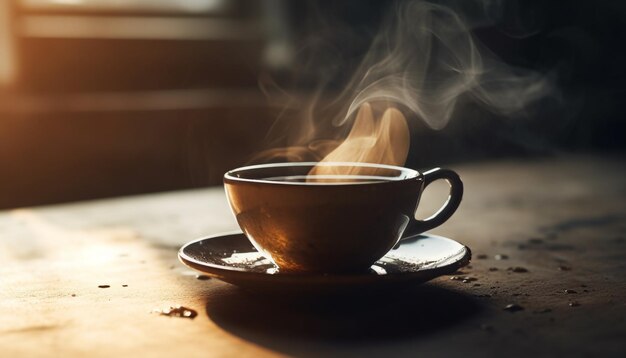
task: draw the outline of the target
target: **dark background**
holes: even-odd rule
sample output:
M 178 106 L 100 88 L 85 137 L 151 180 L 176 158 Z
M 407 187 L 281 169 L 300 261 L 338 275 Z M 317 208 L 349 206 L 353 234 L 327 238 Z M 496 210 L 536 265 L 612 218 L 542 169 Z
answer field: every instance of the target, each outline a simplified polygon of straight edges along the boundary
M 532 69 L 548 76 L 555 84 L 555 94 L 539 106 L 532 116 L 516 120 L 508 120 L 471 105 L 463 107 L 444 131 L 439 132 L 420 127 L 416 134 L 424 133 L 423 141 L 432 138 L 430 145 L 445 144 L 436 152 L 452 160 L 461 157 L 467 159 L 526 153 L 531 154 L 552 153 L 562 151 L 578 152 L 587 151 L 622 150 L 626 144 L 624 137 L 626 127 L 623 108 L 626 53 L 626 2 L 603 0 L 595 1 L 504 1 L 499 3 L 500 14 L 490 18 L 491 22 L 475 28 L 474 33 L 477 39 L 508 64 L 518 67 Z M 375 34 L 386 13 L 395 6 L 394 2 L 367 1 L 351 2 L 321 3 L 315 2 L 299 2 L 296 17 L 305 19 L 303 26 L 296 26 L 301 37 L 321 42 L 320 49 L 340 52 L 335 58 L 341 58 L 347 69 L 355 67 Z M 433 1 L 471 12 L 473 1 Z M 333 85 L 338 89 L 349 75 L 349 71 L 338 71 L 338 79 Z M 323 29 L 310 33 L 305 30 L 321 23 L 325 24 Z M 458 150 L 448 147 L 452 141 L 460 141 Z M 339 37 L 337 31 L 343 31 Z
M 265 136 L 282 107 L 281 100 L 267 101 L 258 87 L 259 78 L 272 78 L 295 97 L 306 97 L 318 87 L 319 72 L 331 64 L 335 73 L 325 90 L 329 95 L 340 90 L 377 31 L 386 12 L 396 4 L 390 1 L 225 1 L 223 7 L 193 12 L 172 7 L 160 9 L 51 6 L 11 0 L 8 7 L 13 56 L 17 59 L 13 78 L 0 84 L 0 208 L 6 208 L 220 184 L 223 171 L 246 163 L 271 142 Z M 621 155 L 626 147 L 624 106 L 626 2 L 605 0 L 593 1 L 505 1 L 501 18 L 474 31 L 478 39 L 509 64 L 541 71 L 553 79 L 560 94 L 540 104 L 536 111 L 520 118 L 503 118 L 467 102 L 443 131 L 433 131 L 417 120 L 411 121 L 414 136 L 407 166 L 418 167 L 501 158 L 532 158 L 569 153 L 600 153 L 604 155 Z M 135 19 L 175 18 L 182 27 L 192 26 L 185 36 L 167 37 L 168 25 L 159 27 L 155 36 L 135 35 L 131 27 L 128 34 L 101 35 L 103 24 L 94 29 L 71 25 L 76 17 L 87 22 L 128 17 Z M 58 33 L 42 25 L 57 18 Z

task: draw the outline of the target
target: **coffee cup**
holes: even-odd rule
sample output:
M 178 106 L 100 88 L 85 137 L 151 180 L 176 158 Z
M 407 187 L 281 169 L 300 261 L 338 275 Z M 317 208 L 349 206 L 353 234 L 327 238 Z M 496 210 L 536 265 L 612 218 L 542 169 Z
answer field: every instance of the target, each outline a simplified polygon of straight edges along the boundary
M 320 273 L 339 274 L 365 271 L 404 238 L 419 234 L 439 226 L 452 216 L 460 204 L 463 193 L 463 185 L 456 172 L 446 169 L 436 168 L 423 172 L 396 166 L 362 163 L 302 163 L 296 162 L 249 166 L 231 170 L 224 175 L 224 184 L 229 203 L 239 225 L 252 244 L 269 259 L 277 265 L 280 273 Z M 415 215 L 422 191 L 431 183 L 440 179 L 448 182 L 450 187 L 448 199 L 438 212 L 426 219 L 418 220 Z M 315 175 L 311 173 L 332 173 Z

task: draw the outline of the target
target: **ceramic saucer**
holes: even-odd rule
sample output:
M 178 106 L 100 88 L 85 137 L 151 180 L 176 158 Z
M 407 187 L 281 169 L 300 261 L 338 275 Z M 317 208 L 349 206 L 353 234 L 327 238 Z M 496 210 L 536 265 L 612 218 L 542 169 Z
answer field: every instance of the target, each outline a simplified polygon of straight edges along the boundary
M 372 266 L 369 271 L 357 274 L 290 274 L 280 273 L 277 266 L 258 252 L 243 233 L 230 233 L 208 237 L 193 241 L 183 246 L 179 252 L 179 259 L 188 266 L 225 282 L 245 288 L 256 290 L 301 291 L 325 291 L 352 290 L 365 288 L 376 289 L 402 285 L 421 283 L 442 275 L 450 274 L 469 263 L 472 254 L 469 248 L 451 239 L 435 235 L 423 234 L 402 240 L 397 246 Z

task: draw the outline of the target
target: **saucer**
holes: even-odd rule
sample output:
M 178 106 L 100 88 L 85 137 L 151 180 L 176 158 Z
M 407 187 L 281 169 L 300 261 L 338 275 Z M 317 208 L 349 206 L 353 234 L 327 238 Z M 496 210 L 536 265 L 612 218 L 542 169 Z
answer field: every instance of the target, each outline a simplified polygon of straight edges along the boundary
M 442 275 L 451 274 L 469 263 L 472 254 L 469 248 L 451 239 L 431 234 L 423 234 L 404 239 L 382 258 L 372 265 L 367 272 L 352 274 L 305 274 L 281 273 L 276 265 L 259 253 L 242 232 L 211 236 L 186 243 L 179 251 L 179 258 L 185 265 L 228 283 L 247 289 L 270 291 L 338 291 L 362 289 L 379 289 L 397 286 L 422 283 Z

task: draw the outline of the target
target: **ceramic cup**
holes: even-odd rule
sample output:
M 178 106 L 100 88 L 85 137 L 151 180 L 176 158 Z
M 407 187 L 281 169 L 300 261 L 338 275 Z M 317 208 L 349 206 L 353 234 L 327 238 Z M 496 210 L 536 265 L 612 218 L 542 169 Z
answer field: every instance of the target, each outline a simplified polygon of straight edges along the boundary
M 276 264 L 282 273 L 343 273 L 367 270 L 371 265 L 383 256 L 404 237 L 416 235 L 441 225 L 453 214 L 459 205 L 463 194 L 463 185 L 458 175 L 451 170 L 436 168 L 422 173 L 408 168 L 375 164 L 355 163 L 279 163 L 244 167 L 229 171 L 223 178 L 229 203 L 241 229 L 257 249 Z M 438 179 L 446 180 L 450 186 L 449 198 L 439 211 L 425 220 L 414 219 L 421 194 L 426 186 Z M 359 175 L 308 175 L 316 164 L 331 172 L 347 173 L 357 166 Z

